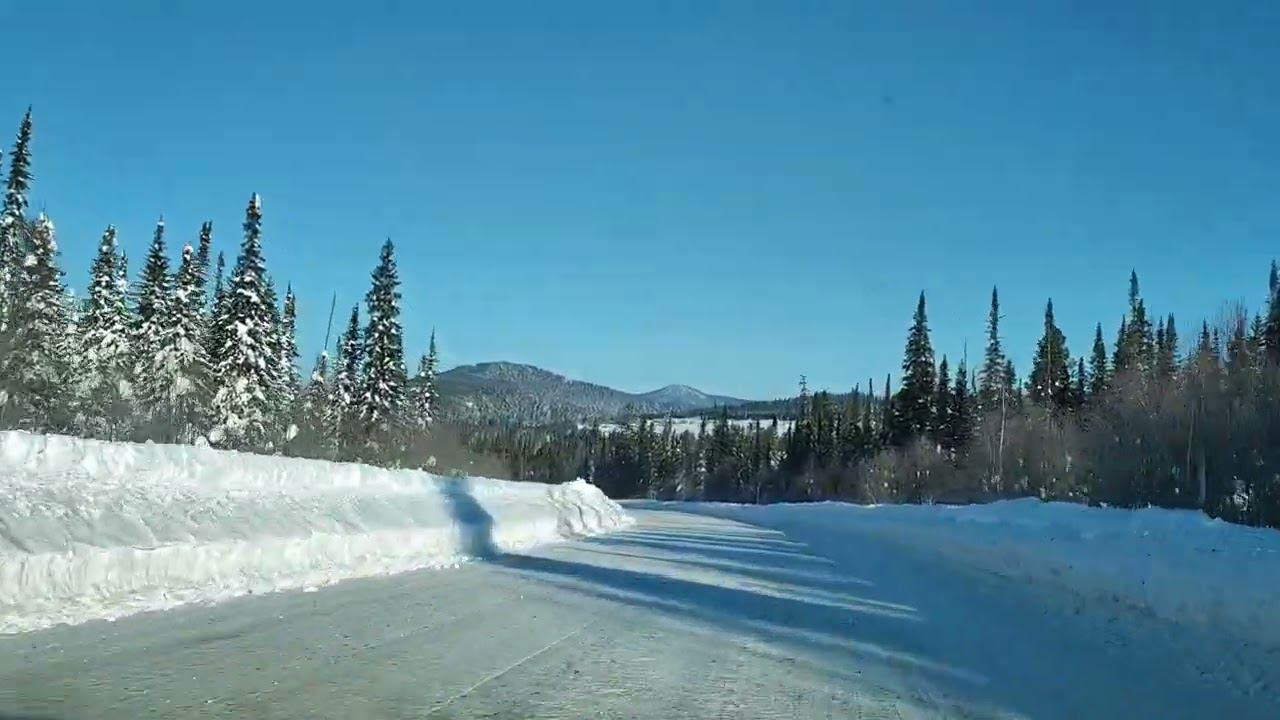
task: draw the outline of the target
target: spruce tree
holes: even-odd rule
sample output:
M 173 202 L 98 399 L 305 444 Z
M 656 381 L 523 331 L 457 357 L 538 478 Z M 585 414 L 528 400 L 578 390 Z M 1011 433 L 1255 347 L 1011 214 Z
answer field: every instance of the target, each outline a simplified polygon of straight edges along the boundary
M 354 441 L 358 413 L 357 403 L 360 374 L 363 363 L 363 345 L 361 341 L 358 306 L 353 306 L 347 327 L 339 340 L 336 354 L 334 376 L 329 403 L 328 422 L 330 435 L 336 448 L 345 452 Z
M 133 353 L 134 385 L 137 390 L 138 409 L 144 422 L 150 423 L 154 413 L 158 412 L 173 378 L 155 376 L 153 364 L 161 348 L 161 337 L 173 322 L 172 304 L 173 294 L 164 237 L 165 224 L 162 216 L 157 223 L 136 289 L 133 336 L 131 346 Z
M 290 284 L 286 289 L 281 320 L 280 345 L 279 375 L 283 392 L 282 402 L 286 407 L 294 405 L 300 389 L 300 381 L 297 363 L 299 355 L 296 337 L 296 299 Z
M 24 221 L 20 243 L 28 251 L 12 282 L 12 304 L 9 309 L 8 353 L 0 354 L 0 384 L 0 426 L 17 427 L 45 431 L 59 431 L 71 424 L 67 406 L 66 389 L 73 347 L 68 346 L 69 309 L 60 271 L 57 264 L 57 245 L 53 223 L 43 213 L 29 226 Z
M 879 447 L 886 447 L 893 439 L 892 435 L 894 430 L 897 414 L 895 410 L 895 401 L 891 392 L 891 382 L 890 375 L 886 374 L 881 405 L 881 415 L 879 425 Z
M 943 444 L 957 456 L 965 454 L 972 436 L 976 413 L 975 399 L 971 394 L 971 384 L 966 365 L 963 359 L 957 370 L 954 387 L 950 399 L 952 411 L 949 417 L 949 423 L 945 432 L 946 440 Z
M 212 233 L 212 221 L 207 221 L 202 224 L 199 235 L 195 259 L 199 280 L 201 310 L 203 314 L 210 298 L 206 296 L 210 272 Z
M 1116 377 L 1123 371 L 1129 368 L 1132 362 L 1130 350 L 1127 324 L 1128 320 L 1127 316 L 1122 316 L 1114 346 L 1112 361 L 1111 365 L 1112 369 L 1111 377 Z
M 420 357 L 417 374 L 409 386 L 409 400 L 410 422 L 416 430 L 425 430 L 429 428 L 437 412 L 438 393 L 436 387 L 436 378 L 438 363 L 437 349 L 434 329 L 430 338 L 428 352 Z
M 926 313 L 925 296 L 921 291 L 907 341 L 902 365 L 903 371 L 902 385 L 895 403 L 895 426 L 894 438 L 896 443 L 903 444 L 929 431 L 932 420 L 932 402 L 935 389 L 935 371 L 934 356 L 929 336 Z
M 1101 322 L 1096 324 L 1095 333 L 1090 360 L 1090 368 L 1088 393 L 1090 397 L 1099 398 L 1105 393 L 1109 382 L 1107 351 L 1103 338 Z
M 1012 411 L 1020 409 L 1022 401 L 1022 394 L 1020 385 L 1012 359 L 1007 358 L 1005 364 L 1005 368 L 1003 376 L 1005 383 L 1004 395 L 1005 394 L 1007 410 Z
M 1268 361 L 1272 364 L 1280 364 L 1280 278 L 1278 274 L 1277 263 L 1273 260 L 1270 267 L 1267 314 L 1264 332 L 1264 341 Z
M 388 239 L 382 248 L 379 263 L 372 275 L 372 286 L 366 297 L 368 323 L 364 338 L 364 366 L 359 406 L 367 440 L 374 445 L 380 444 L 402 416 L 406 379 L 402 333 L 399 317 L 399 283 L 392 242 Z
M 28 205 L 27 193 L 32 179 L 31 164 L 32 112 L 29 106 L 20 126 L 10 157 L 10 164 L 0 216 L 0 330 L 4 324 L 4 313 L 14 290 L 14 285 L 29 249 L 27 239 L 29 234 L 26 216 Z
M 1064 336 L 1055 323 L 1052 300 L 1048 300 L 1045 311 L 1043 335 L 1038 344 L 1029 380 L 1029 396 L 1032 402 L 1051 406 L 1058 409 L 1064 409 L 1071 406 L 1071 396 L 1070 359 Z
M 211 370 L 204 343 L 206 332 L 204 310 L 203 275 L 196 253 L 189 244 L 183 248 L 180 265 L 174 281 L 173 294 L 166 301 L 165 321 L 150 364 L 147 385 L 153 394 L 150 400 L 153 411 L 159 414 L 154 419 L 163 423 L 155 429 L 163 438 L 185 442 L 193 441 L 205 429 L 212 399 L 210 392 L 212 383 Z
M 951 383 L 947 358 L 945 354 L 939 363 L 937 371 L 937 378 L 933 403 L 933 418 L 930 425 L 930 433 L 934 444 L 950 451 L 948 431 L 952 423 Z
M 1084 357 L 1078 358 L 1073 379 L 1074 383 L 1071 395 L 1070 402 L 1072 409 L 1077 409 L 1084 406 L 1088 395 L 1088 374 L 1085 363 Z
M 216 267 L 213 277 L 213 288 L 210 298 L 210 306 L 207 322 L 207 329 L 205 343 L 207 356 L 212 367 L 218 367 L 221 359 L 221 354 L 226 344 L 226 339 L 221 333 L 231 326 L 225 317 L 226 307 L 226 291 L 224 286 L 225 264 L 225 258 L 223 253 L 219 252 L 217 256 Z
M 1122 326 L 1122 347 L 1117 347 L 1117 360 L 1114 364 L 1116 376 L 1131 371 L 1143 378 L 1150 377 L 1156 369 L 1156 363 L 1153 330 L 1146 311 L 1145 304 L 1140 295 L 1139 284 L 1136 271 L 1132 271 L 1130 279 L 1129 297 L 1130 311 L 1127 324 Z
M 1003 374 L 1005 363 L 1005 358 L 999 334 L 999 304 L 997 287 L 992 288 L 991 305 L 987 323 L 987 345 L 982 369 L 980 373 L 980 382 L 978 398 L 979 404 L 984 413 L 1000 408 L 1001 394 L 1005 385 Z
M 121 266 L 123 259 L 118 253 L 116 228 L 108 226 L 102 236 L 97 254 L 91 267 L 88 289 L 88 302 L 80 324 L 80 335 L 77 355 L 79 370 L 75 379 L 75 427 L 77 432 L 93 437 L 112 440 L 122 437 L 130 419 L 133 375 L 129 340 L 132 330 L 126 294 L 126 284 L 121 281 Z
M 244 225 L 244 240 L 227 288 L 223 311 L 217 319 L 216 334 L 224 343 L 220 350 L 215 374 L 218 384 L 213 401 L 215 429 L 210 440 L 232 447 L 264 447 L 267 443 L 273 418 L 269 395 L 275 381 L 273 344 L 273 312 L 267 302 L 267 281 L 262 250 L 261 229 L 262 216 L 260 199 L 255 192 L 248 203 Z
M 1166 380 L 1172 378 L 1176 372 L 1178 363 L 1177 352 L 1178 339 L 1174 315 L 1169 314 L 1159 333 L 1160 341 L 1159 345 L 1160 349 L 1157 367 L 1158 373 L 1161 378 Z
M 301 392 L 299 405 L 303 428 L 309 432 L 316 442 L 322 445 L 331 445 L 326 441 L 331 437 L 327 423 L 330 392 L 329 371 L 329 357 L 327 351 L 321 351 L 318 355 L 308 380 Z

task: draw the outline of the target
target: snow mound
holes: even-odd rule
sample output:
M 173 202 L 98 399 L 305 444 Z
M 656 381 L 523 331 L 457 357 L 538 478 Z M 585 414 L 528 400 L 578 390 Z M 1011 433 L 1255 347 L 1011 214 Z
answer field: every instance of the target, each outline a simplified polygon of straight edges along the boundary
M 937 553 L 968 566 L 1021 580 L 1066 589 L 1092 601 L 1118 602 L 1176 623 L 1193 624 L 1237 637 L 1242 642 L 1280 649 L 1280 531 L 1229 524 L 1194 511 L 1151 508 L 1132 510 L 1089 507 L 1076 504 L 1025 499 L 966 506 L 860 506 L 834 502 L 748 506 L 716 503 L 680 504 L 681 509 L 727 517 L 787 531 L 807 540 L 824 538 L 838 547 L 856 547 L 855 533 L 865 533 L 920 550 Z
M 632 521 L 595 487 L 581 480 L 558 486 L 480 478 L 448 478 L 410 470 L 387 470 L 364 465 L 264 456 L 187 446 L 103 442 L 63 436 L 0 431 L 0 633 L 11 633 L 253 593 L 322 586 L 343 579 L 454 565 L 466 558 L 613 530 Z

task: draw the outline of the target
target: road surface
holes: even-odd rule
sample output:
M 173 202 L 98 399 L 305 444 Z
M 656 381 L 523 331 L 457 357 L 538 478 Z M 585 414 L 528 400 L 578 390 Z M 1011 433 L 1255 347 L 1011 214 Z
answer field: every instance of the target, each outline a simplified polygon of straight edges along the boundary
M 759 527 L 686 513 L 636 510 L 637 524 L 628 531 L 445 569 L 345 582 L 314 592 L 280 593 L 0 638 L 0 720 L 118 718 L 698 718 L 1077 718 L 1280 717 L 1273 689 L 1252 687 L 1220 652 L 1152 619 L 1055 599 L 1000 578 L 966 571 L 865 538 L 807 542 Z

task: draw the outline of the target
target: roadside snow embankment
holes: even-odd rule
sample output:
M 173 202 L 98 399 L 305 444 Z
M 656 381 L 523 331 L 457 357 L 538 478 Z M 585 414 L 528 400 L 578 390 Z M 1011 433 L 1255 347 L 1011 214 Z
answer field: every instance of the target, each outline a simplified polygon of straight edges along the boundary
M 1073 504 L 1024 499 L 969 506 L 859 506 L 834 502 L 753 506 L 714 503 L 680 504 L 680 508 L 776 528 L 833 556 L 866 551 L 857 544 L 857 534 L 866 534 L 919 550 L 936 553 L 966 565 L 1009 577 L 1067 589 L 1087 599 L 1120 602 L 1177 623 L 1198 624 L 1219 632 L 1224 631 L 1247 643 L 1280 648 L 1280 531 L 1229 524 L 1193 511 L 1150 508 L 1137 510 L 1096 508 Z
M 186 446 L 118 443 L 0 431 L 0 633 L 10 633 L 258 592 L 316 587 L 343 579 L 452 565 L 469 556 L 504 551 L 615 529 L 631 522 L 622 510 L 593 486 L 581 481 L 555 486 L 480 478 L 446 478 L 418 471 L 381 469 L 362 465 L 255 455 Z

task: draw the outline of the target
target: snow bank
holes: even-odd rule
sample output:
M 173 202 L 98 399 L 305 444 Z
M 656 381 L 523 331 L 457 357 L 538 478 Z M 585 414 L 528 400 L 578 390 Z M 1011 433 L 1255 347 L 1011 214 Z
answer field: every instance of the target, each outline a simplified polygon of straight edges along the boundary
M 471 555 L 505 551 L 616 528 L 631 522 L 619 506 L 582 480 L 557 486 L 479 478 L 448 479 L 418 471 L 380 469 L 362 465 L 255 455 L 186 446 L 118 443 L 0 431 L 0 633 L 9 633 L 251 593 L 314 587 L 349 578 L 452 565 Z
M 855 533 L 871 533 L 880 538 L 946 556 L 970 566 L 1014 578 L 1062 587 L 1093 601 L 1102 600 L 1128 604 L 1173 622 L 1198 624 L 1236 636 L 1243 642 L 1280 648 L 1280 531 L 1232 525 L 1192 511 L 1156 509 L 1121 510 L 1026 499 L 967 506 L 859 506 L 840 503 L 791 504 L 748 506 L 715 503 L 679 504 L 680 508 L 773 527 L 814 545 L 821 551 L 858 552 Z

